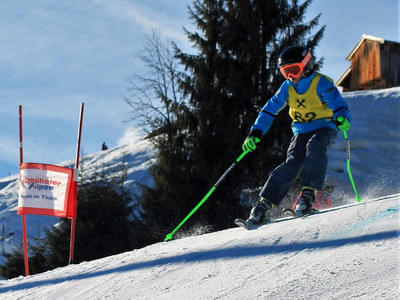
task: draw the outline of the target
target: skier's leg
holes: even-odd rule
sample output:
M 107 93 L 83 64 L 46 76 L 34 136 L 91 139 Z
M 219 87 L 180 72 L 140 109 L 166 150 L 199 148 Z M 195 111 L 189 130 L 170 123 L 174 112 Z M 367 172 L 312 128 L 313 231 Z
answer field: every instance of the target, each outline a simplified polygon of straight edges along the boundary
M 280 203 L 284 197 L 302 169 L 305 157 L 306 147 L 310 134 L 306 133 L 307 134 L 298 134 L 293 137 L 287 152 L 287 156 L 286 161 L 273 170 L 260 193 L 260 196 L 265 199 L 276 205 Z
M 315 198 L 316 190 L 315 190 L 310 187 L 303 187 L 301 193 L 301 195 L 298 200 L 296 207 L 296 217 L 300 217 L 304 216 L 304 215 L 312 212 L 312 204 L 315 200 Z
M 304 165 L 302 183 L 303 186 L 312 188 L 316 190 L 321 190 L 323 186 L 325 179 L 326 169 L 328 161 L 327 154 L 327 150 L 328 146 L 332 143 L 337 134 L 337 131 L 331 128 L 325 127 L 314 131 L 306 146 L 306 155 Z
M 309 140 L 307 144 L 306 156 L 304 164 L 302 183 L 303 187 L 301 195 L 296 206 L 296 216 L 300 217 L 312 210 L 312 204 L 315 199 L 316 191 L 322 189 L 324 183 L 327 164 L 328 160 L 327 155 L 327 149 L 336 135 L 336 130 L 329 128 L 322 128 L 315 131 Z
M 301 170 L 305 156 L 306 146 L 308 138 L 305 134 L 294 135 L 287 151 L 287 156 L 286 161 L 273 170 L 260 193 L 260 199 L 254 204 L 246 223 L 256 225 L 262 223 L 266 218 L 267 211 L 275 205 L 278 205 L 286 194 Z
M 246 221 L 249 224 L 257 225 L 263 223 L 265 220 L 267 211 L 270 210 L 273 206 L 273 204 L 267 200 L 263 198 L 260 198 L 251 210 L 249 217 Z

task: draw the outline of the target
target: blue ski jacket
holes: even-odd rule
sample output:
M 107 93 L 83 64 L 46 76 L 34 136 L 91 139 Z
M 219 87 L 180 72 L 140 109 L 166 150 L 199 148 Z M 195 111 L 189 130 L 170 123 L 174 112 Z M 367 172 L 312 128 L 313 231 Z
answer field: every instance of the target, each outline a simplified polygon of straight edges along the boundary
M 339 116 L 345 116 L 350 122 L 350 114 L 346 103 L 331 79 L 327 76 L 315 71 L 309 76 L 302 79 L 296 84 L 286 79 L 278 90 L 267 102 L 259 113 L 257 118 L 254 124 L 251 128 L 251 132 L 258 131 L 265 135 L 271 126 L 278 113 L 288 105 L 289 107 L 289 116 L 293 119 L 292 128 L 293 134 L 305 133 L 316 130 L 323 127 L 337 128 L 333 122 Z

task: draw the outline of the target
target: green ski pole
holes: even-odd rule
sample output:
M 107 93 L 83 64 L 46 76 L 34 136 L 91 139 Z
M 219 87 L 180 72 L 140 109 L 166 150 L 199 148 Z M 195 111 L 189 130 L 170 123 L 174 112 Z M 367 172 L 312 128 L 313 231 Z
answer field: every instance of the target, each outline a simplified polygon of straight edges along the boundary
M 217 187 L 223 180 L 234 167 L 237 163 L 241 161 L 244 156 L 248 153 L 250 153 L 248 151 L 244 151 L 230 166 L 217 181 L 208 192 L 202 199 L 179 224 L 171 233 L 167 234 L 164 240 L 164 241 L 168 241 L 172 239 L 173 235 L 178 231 L 191 216 L 200 208 L 211 195 L 215 190 Z
M 350 144 L 346 130 L 341 130 L 345 139 L 346 143 L 346 161 L 347 171 L 350 181 L 352 185 L 353 189 L 356 199 L 357 203 L 361 201 L 361 198 L 359 196 L 351 171 L 350 166 Z M 344 117 L 340 116 L 339 116 L 337 120 L 340 124 L 341 123 L 344 121 Z

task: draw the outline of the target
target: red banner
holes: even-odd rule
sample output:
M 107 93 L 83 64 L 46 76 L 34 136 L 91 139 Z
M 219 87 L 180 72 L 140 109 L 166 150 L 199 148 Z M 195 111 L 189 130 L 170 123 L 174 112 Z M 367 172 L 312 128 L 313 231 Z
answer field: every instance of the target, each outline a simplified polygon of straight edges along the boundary
M 20 166 L 20 184 L 18 204 L 18 214 L 33 214 L 46 215 L 69 218 L 76 218 L 77 204 L 77 182 L 74 181 L 74 170 L 70 168 L 47 164 L 31 163 L 22 163 Z

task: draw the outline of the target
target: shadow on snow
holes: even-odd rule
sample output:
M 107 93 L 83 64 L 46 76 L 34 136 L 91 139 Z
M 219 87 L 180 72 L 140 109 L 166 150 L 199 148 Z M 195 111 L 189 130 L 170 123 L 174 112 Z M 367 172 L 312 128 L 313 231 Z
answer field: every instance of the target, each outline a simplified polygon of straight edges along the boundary
M 78 275 L 70 276 L 66 276 L 61 278 L 40 280 L 29 281 L 29 277 L 25 280 L 29 282 L 16 283 L 14 286 L 2 287 L 0 282 L 0 293 L 4 292 L 21 290 L 61 283 L 70 280 L 77 280 L 101 276 L 107 274 L 121 272 L 127 272 L 170 264 L 176 264 L 198 262 L 221 259 L 233 259 L 272 255 L 281 253 L 296 252 L 305 250 L 335 248 L 347 245 L 357 244 L 398 238 L 400 235 L 400 231 L 394 230 L 354 237 L 336 239 L 310 242 L 296 243 L 283 245 L 243 246 L 239 246 L 220 249 L 199 251 L 141 262 L 137 262 L 101 271 L 90 272 Z

